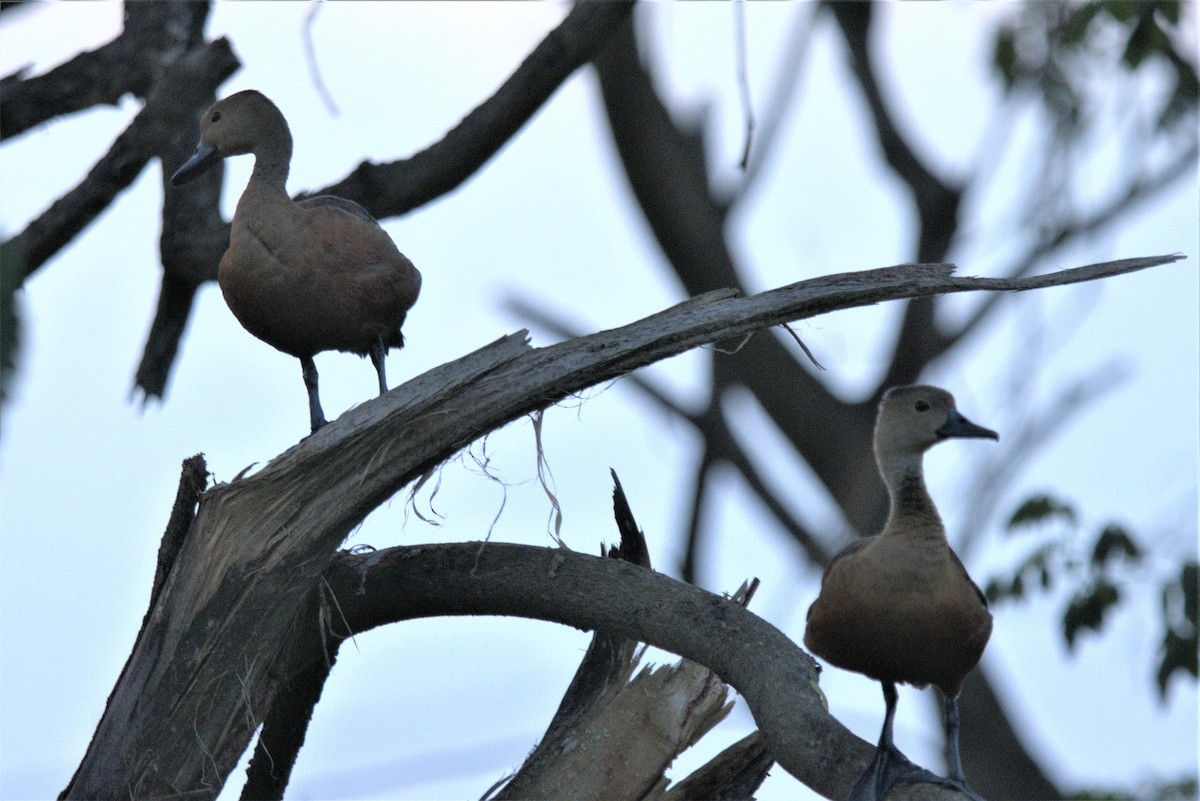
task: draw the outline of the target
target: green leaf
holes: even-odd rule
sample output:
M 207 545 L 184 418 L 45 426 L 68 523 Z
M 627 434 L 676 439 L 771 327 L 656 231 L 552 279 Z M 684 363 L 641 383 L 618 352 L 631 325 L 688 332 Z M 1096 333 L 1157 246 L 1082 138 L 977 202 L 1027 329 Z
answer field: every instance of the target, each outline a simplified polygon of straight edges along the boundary
M 1170 47 L 1169 41 L 1155 20 L 1152 8 L 1146 8 L 1131 32 L 1122 57 L 1126 64 L 1132 69 L 1136 69 L 1149 57 L 1157 53 L 1162 53 Z
M 1176 0 L 1160 0 L 1156 4 L 1156 10 L 1162 14 L 1163 18 L 1173 25 L 1178 25 L 1180 18 L 1180 3 Z
M 1099 576 L 1087 587 L 1077 593 L 1070 603 L 1063 616 L 1063 632 L 1069 649 L 1073 649 L 1076 638 L 1081 630 L 1090 629 L 1096 631 L 1101 629 L 1106 613 L 1120 601 L 1120 594 L 1118 588 L 1104 576 Z
M 1077 45 L 1084 40 L 1092 21 L 1100 10 L 1100 5 L 1089 3 L 1079 7 L 1072 12 L 1062 27 L 1061 39 L 1064 44 Z
M 1142 4 L 1139 0 L 1106 0 L 1100 4 L 1106 12 L 1116 20 L 1120 22 L 1126 23 L 1139 14 Z
M 993 578 L 987 582 L 984 589 L 984 593 L 989 605 L 994 605 L 1008 597 L 1006 589 L 1003 584 L 999 579 Z
M 1055 543 L 1048 543 L 1040 546 L 1030 553 L 1015 569 L 1011 578 L 997 576 L 990 579 L 985 586 L 984 594 L 989 604 L 994 604 L 1007 600 L 1025 598 L 1026 586 L 1029 581 L 1037 580 L 1043 590 L 1049 589 L 1052 583 L 1053 574 L 1050 564 L 1051 557 L 1060 547 Z
M 1194 561 L 1185 564 L 1180 571 L 1178 581 L 1169 581 L 1164 584 L 1162 592 L 1163 602 L 1164 634 L 1159 665 L 1155 678 L 1161 701 L 1165 701 L 1171 677 L 1178 671 L 1187 671 L 1194 679 L 1198 677 L 1198 656 L 1200 652 L 1199 627 L 1197 623 L 1197 594 L 1200 565 Z
M 1011 531 L 1019 527 L 1028 526 L 1050 519 L 1060 517 L 1075 525 L 1077 518 L 1076 513 L 1073 507 L 1048 495 L 1037 495 L 1029 498 L 1015 511 L 1007 524 L 1007 528 Z
M 1175 88 L 1159 117 L 1158 126 L 1163 129 L 1192 112 L 1200 102 L 1200 80 L 1193 66 L 1172 51 L 1168 56 L 1175 71 Z
M 1091 558 L 1091 562 L 1093 566 L 1104 568 L 1109 560 L 1115 556 L 1119 556 L 1136 563 L 1141 559 L 1142 553 L 1140 549 L 1132 538 L 1123 527 L 1115 524 L 1109 524 L 1101 532 L 1096 541 Z
M 1162 646 L 1162 655 L 1156 675 L 1156 682 L 1161 701 L 1165 701 L 1167 697 L 1167 688 L 1171 678 L 1177 671 L 1187 671 L 1195 680 L 1198 675 L 1197 641 L 1195 636 L 1186 638 L 1169 629 L 1165 634 Z

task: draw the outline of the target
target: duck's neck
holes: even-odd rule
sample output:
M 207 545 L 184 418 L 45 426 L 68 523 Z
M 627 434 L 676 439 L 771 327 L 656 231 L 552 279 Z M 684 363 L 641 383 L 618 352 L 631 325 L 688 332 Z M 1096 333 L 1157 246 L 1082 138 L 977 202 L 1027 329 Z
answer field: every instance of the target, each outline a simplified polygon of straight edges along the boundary
M 944 527 L 932 499 L 927 490 L 923 475 L 922 454 L 892 454 L 880 459 L 880 468 L 889 491 L 890 503 L 888 519 L 883 534 L 898 533 L 919 536 L 944 537 Z
M 268 136 L 264 136 L 260 143 L 254 150 L 255 163 L 249 184 L 258 191 L 281 195 L 287 198 L 286 185 L 292 152 L 292 139 L 289 131 L 281 118 L 282 127 L 275 128 Z

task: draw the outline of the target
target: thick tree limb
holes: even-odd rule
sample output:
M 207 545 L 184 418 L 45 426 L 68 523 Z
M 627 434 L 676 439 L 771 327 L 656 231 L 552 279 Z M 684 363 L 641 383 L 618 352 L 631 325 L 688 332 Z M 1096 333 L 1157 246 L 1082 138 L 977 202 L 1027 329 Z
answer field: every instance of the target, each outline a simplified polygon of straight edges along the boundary
M 70 114 L 101 104 L 116 105 L 125 93 L 145 98 L 150 92 L 161 69 L 185 48 L 199 43 L 209 3 L 149 3 L 131 2 L 124 5 L 124 27 L 122 33 L 112 41 L 95 50 L 81 53 L 45 74 L 27 78 L 19 71 L 0 80 L 0 93 L 5 98 L 0 107 L 0 141 L 13 137 L 53 118 Z
M 94 166 L 85 179 L 5 244 L 14 250 L 23 266 L 22 282 L 76 236 L 112 202 L 115 197 L 135 180 L 150 159 L 166 148 L 179 129 L 194 123 L 191 104 L 181 100 L 198 94 L 201 98 L 212 94 L 217 86 L 238 67 L 239 63 L 227 41 L 222 39 L 187 54 L 169 65 L 142 109 L 124 132 L 117 137 L 109 151 Z
M 529 348 L 522 333 L 432 370 L 348 412 L 275 459 L 255 475 L 213 487 L 201 499 L 199 510 L 146 626 L 140 634 L 73 782 L 63 793 L 68 798 L 146 796 L 191 791 L 214 797 L 279 691 L 282 679 L 271 668 L 291 661 L 299 610 L 306 609 L 340 542 L 371 510 L 487 432 L 584 389 L 702 344 L 737 337 L 783 322 L 877 302 L 952 291 L 1028 289 L 1107 277 L 1179 260 L 1176 255 L 1123 260 L 1022 279 L 959 278 L 951 265 L 908 265 L 817 278 L 745 298 L 724 290 L 690 300 L 627 326 L 538 349 Z M 804 776 L 812 768 L 785 762 L 785 768 Z M 600 621 L 585 618 L 576 623 L 590 628 Z M 617 560 L 600 560 L 609 571 Z
M 300 630 L 315 642 L 315 653 L 305 666 L 287 673 L 279 693 L 263 718 L 263 725 L 246 773 L 246 780 L 240 795 L 241 801 L 262 801 L 283 799 L 299 752 L 304 742 L 313 713 L 338 656 L 341 641 L 331 637 L 326 641 L 322 636 L 327 627 L 324 621 L 318 621 L 314 627 L 312 617 L 305 617 L 308 626 Z
M 818 670 L 814 661 L 774 627 L 746 610 L 741 604 L 649 570 L 613 560 L 556 549 L 493 543 L 394 547 L 371 555 L 340 555 L 327 575 L 350 625 L 358 631 L 402 619 L 446 615 L 508 614 L 562 623 L 660 647 L 706 665 L 745 696 L 773 756 L 802 781 L 826 795 L 845 794 L 872 757 L 872 746 L 852 736 L 826 710 L 817 689 Z M 640 797 L 614 793 L 611 797 Z

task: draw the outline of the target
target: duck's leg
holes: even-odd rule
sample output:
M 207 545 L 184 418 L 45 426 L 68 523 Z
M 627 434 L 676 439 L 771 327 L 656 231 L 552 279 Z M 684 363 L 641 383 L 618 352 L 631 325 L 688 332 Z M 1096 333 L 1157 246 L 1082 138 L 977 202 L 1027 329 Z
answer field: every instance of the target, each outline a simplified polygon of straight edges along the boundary
M 906 771 L 895 768 L 886 769 L 880 781 L 887 783 L 877 786 L 877 799 L 882 799 L 888 790 L 895 784 L 901 782 L 910 783 L 927 782 L 955 789 L 973 801 L 985 801 L 966 786 L 962 768 L 958 743 L 959 727 L 959 714 L 956 698 L 946 698 L 944 704 L 944 718 L 949 754 L 950 777 L 943 777 L 922 768 L 916 768 Z M 891 744 L 889 731 L 889 745 L 892 756 L 905 760 L 899 751 Z
M 935 779 L 939 784 L 955 788 L 974 801 L 983 801 L 983 799 L 967 787 L 961 761 L 959 745 L 959 730 L 960 726 L 959 711 L 956 697 L 952 698 L 946 697 L 944 703 L 944 718 L 948 749 L 950 777 L 945 779 Z
M 949 757 L 950 779 L 962 783 L 965 788 L 965 779 L 962 767 L 959 746 L 959 732 L 960 724 L 958 707 L 956 698 L 946 698 L 944 702 L 944 715 Z
M 318 393 L 318 374 L 312 356 L 299 356 L 301 362 L 303 379 L 307 390 L 310 414 L 311 431 L 315 432 L 327 422 L 323 414 Z
M 847 801 L 882 801 L 891 787 L 907 773 L 903 764 L 908 760 L 896 749 L 893 740 L 893 724 L 898 697 L 895 684 L 891 682 L 881 681 L 886 706 L 884 722 L 875 756 L 871 764 L 854 785 Z
M 388 390 L 385 371 L 385 363 L 386 349 L 382 341 L 381 337 L 376 337 L 372 342 L 370 346 L 369 352 L 372 363 L 376 370 L 379 382 L 380 395 L 385 394 Z

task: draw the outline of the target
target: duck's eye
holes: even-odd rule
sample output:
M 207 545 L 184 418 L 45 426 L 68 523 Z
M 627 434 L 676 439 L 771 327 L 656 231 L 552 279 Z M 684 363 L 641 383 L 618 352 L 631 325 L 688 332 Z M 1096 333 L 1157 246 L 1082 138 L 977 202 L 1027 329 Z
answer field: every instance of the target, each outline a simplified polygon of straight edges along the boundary
M 221 119 L 221 111 L 214 111 L 211 116 L 210 121 L 214 123 Z
M 929 403 L 923 400 L 920 400 L 916 402 L 914 407 L 917 412 L 926 412 L 931 408 Z

